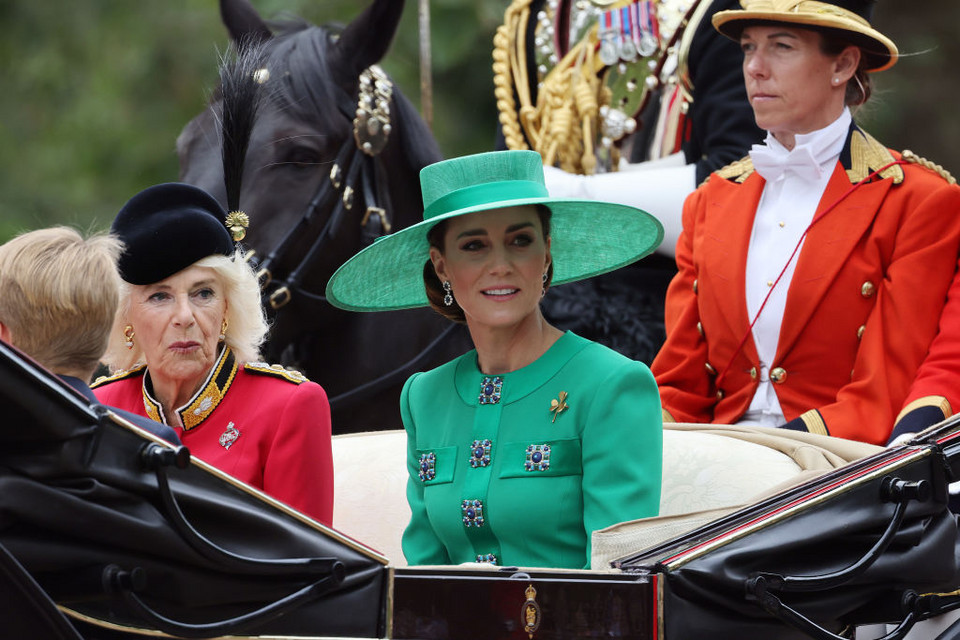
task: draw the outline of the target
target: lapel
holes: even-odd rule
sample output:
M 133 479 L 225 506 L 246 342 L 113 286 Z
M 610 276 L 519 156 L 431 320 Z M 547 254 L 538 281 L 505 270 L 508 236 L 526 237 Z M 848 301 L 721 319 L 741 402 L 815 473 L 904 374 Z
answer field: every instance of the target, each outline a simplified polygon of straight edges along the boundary
M 703 242 L 704 256 L 703 263 L 711 265 L 713 276 L 708 284 L 717 290 L 712 298 L 715 302 L 718 314 L 728 326 L 728 335 L 734 335 L 737 341 L 748 332 L 750 323 L 746 306 L 745 286 L 747 254 L 755 216 L 765 182 L 760 175 L 751 172 L 743 182 L 725 181 L 708 204 L 709 212 L 705 219 L 705 231 Z M 743 352 L 750 358 L 756 360 L 756 348 L 751 338 L 746 341 Z M 751 211 L 750 215 L 736 215 L 736 211 Z
M 807 234 L 787 296 L 777 353 L 778 361 L 791 350 L 808 322 L 851 254 L 869 230 L 890 188 L 897 180 L 881 179 L 861 184 L 844 198 L 854 182 L 864 179 L 871 171 L 885 165 L 884 158 L 872 158 L 869 167 L 863 165 L 862 154 L 858 149 L 868 137 L 854 126 L 843 152 L 818 206 L 814 223 Z M 884 148 L 889 160 L 894 160 Z M 871 150 L 875 154 L 877 150 L 874 145 Z M 837 202 L 833 209 L 823 213 Z

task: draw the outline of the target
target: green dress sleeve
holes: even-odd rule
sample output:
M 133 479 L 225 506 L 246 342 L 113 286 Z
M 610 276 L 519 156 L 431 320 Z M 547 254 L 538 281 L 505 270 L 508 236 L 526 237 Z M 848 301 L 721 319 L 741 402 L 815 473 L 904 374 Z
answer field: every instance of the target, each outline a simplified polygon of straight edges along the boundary
M 606 369 L 607 374 L 593 400 L 582 435 L 582 462 L 583 522 L 587 540 L 587 556 L 589 560 L 591 532 L 621 522 L 658 515 L 662 470 L 662 417 L 658 390 L 651 371 L 642 363 L 629 361 L 612 370 Z
M 401 392 L 400 407 L 402 420 L 407 436 L 407 467 L 408 471 L 407 498 L 411 511 L 411 519 L 402 536 L 401 546 L 408 565 L 417 565 L 450 564 L 451 561 L 443 545 L 430 524 L 424 500 L 424 484 L 419 477 L 419 458 L 417 452 L 416 426 L 411 409 L 411 399 L 412 389 L 419 374 L 414 374 L 405 384 Z

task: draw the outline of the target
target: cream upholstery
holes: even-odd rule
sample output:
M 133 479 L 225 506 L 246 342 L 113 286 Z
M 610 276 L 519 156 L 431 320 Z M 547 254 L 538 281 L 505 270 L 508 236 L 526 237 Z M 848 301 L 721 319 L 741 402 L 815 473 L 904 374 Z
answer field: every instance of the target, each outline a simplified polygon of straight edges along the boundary
M 334 481 L 335 486 L 333 527 L 385 555 L 394 566 L 406 566 L 400 543 L 401 535 L 410 518 L 410 511 L 406 498 L 406 435 L 403 429 L 334 436 L 333 441 Z
M 661 516 L 618 525 L 593 533 L 593 566 L 599 568 L 607 566 L 610 561 L 682 533 L 773 491 L 794 479 L 807 478 L 880 449 L 873 446 L 821 436 L 774 429 L 712 425 L 664 425 L 664 475 L 661 496 Z M 399 539 L 411 515 L 406 500 L 406 438 L 402 430 L 336 436 L 333 440 L 335 479 L 334 527 L 382 553 L 396 566 L 405 566 Z
M 660 516 L 618 524 L 593 533 L 591 566 L 596 569 L 608 567 L 610 562 L 673 538 L 774 493 L 881 450 L 879 446 L 790 430 L 721 425 L 666 424 L 664 432 L 664 466 Z

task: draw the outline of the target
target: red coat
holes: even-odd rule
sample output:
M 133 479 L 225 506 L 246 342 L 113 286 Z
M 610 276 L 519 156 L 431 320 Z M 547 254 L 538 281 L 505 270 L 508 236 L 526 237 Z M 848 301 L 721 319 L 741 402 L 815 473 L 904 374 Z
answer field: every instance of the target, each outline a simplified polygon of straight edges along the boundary
M 327 525 L 331 524 L 334 494 L 330 412 L 326 393 L 318 384 L 308 381 L 300 374 L 259 364 L 238 365 L 230 349 L 224 349 L 208 380 L 187 406 L 178 411 L 185 427 L 174 427 L 183 444 L 198 458 Z M 148 391 L 147 367 L 141 368 L 96 381 L 94 391 L 100 402 L 163 422 L 162 409 Z
M 914 433 L 951 416 L 960 406 L 960 262 L 948 293 L 948 298 L 941 315 L 938 332 L 907 396 L 902 411 L 898 417 L 892 438 L 904 433 Z
M 885 169 L 882 177 L 860 186 L 810 228 L 798 260 L 787 298 L 776 355 L 770 369 L 780 380 L 774 387 L 786 419 L 809 431 L 880 444 L 884 444 L 936 330 L 937 320 L 956 263 L 960 238 L 960 188 L 948 184 L 939 174 L 914 163 Z M 676 249 L 679 272 L 668 289 L 665 312 L 667 340 L 653 364 L 667 418 L 679 421 L 733 423 L 746 412 L 757 388 L 758 355 L 751 334 L 735 353 L 750 326 L 745 298 L 746 253 L 764 182 L 747 158 L 716 173 L 685 201 L 682 233 Z M 818 214 L 838 200 L 856 182 L 898 157 L 854 126 L 818 207 Z M 727 371 L 718 385 L 717 376 L 726 366 Z

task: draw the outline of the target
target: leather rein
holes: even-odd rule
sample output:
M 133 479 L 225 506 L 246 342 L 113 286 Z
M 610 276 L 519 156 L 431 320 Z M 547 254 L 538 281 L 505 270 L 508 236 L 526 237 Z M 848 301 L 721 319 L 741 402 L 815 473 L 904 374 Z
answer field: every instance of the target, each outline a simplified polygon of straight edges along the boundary
M 389 214 L 391 207 L 389 192 L 386 188 L 386 175 L 380 153 L 387 143 L 391 129 L 389 120 L 392 83 L 380 68 L 374 65 L 360 73 L 359 96 L 356 107 L 344 91 L 338 100 L 338 107 L 341 113 L 353 122 L 353 138 L 348 137 L 339 149 L 329 175 L 321 183 L 298 222 L 290 228 L 277 245 L 261 261 L 252 253 L 247 256 L 257 271 L 261 286 L 263 304 L 276 312 L 290 302 L 294 295 L 316 302 L 327 303 L 325 295 L 307 291 L 301 282 L 342 226 L 354 205 L 355 185 L 359 176 L 366 211 L 361 219 L 363 246 L 369 245 L 377 238 L 391 232 L 392 226 Z M 313 228 L 320 213 L 327 210 L 332 212 L 298 262 L 293 260 L 291 254 L 293 245 Z M 284 276 L 277 271 L 279 265 L 292 263 L 297 265 Z
M 301 282 L 345 222 L 354 205 L 355 185 L 359 179 L 366 209 L 360 221 L 362 229 L 362 248 L 370 245 L 378 238 L 392 232 L 390 213 L 392 206 L 387 185 L 387 175 L 380 153 L 386 145 L 391 131 L 390 116 L 392 82 L 376 64 L 361 72 L 359 80 L 359 95 L 356 106 L 345 92 L 341 92 L 338 102 L 339 111 L 353 123 L 353 136 L 347 138 L 339 149 L 329 174 L 321 183 L 300 219 L 287 232 L 272 250 L 260 261 L 252 250 L 247 257 L 257 272 L 261 287 L 262 304 L 277 312 L 296 296 L 311 303 L 330 304 L 324 294 L 308 291 Z M 429 355 L 455 331 L 458 325 L 451 323 L 428 345 L 410 360 L 374 379 L 329 399 L 332 408 L 344 408 L 404 380 L 425 363 Z M 294 262 L 291 255 L 293 245 L 313 228 L 319 216 L 324 210 L 331 210 L 330 215 L 294 268 L 284 276 L 278 270 L 279 265 Z

